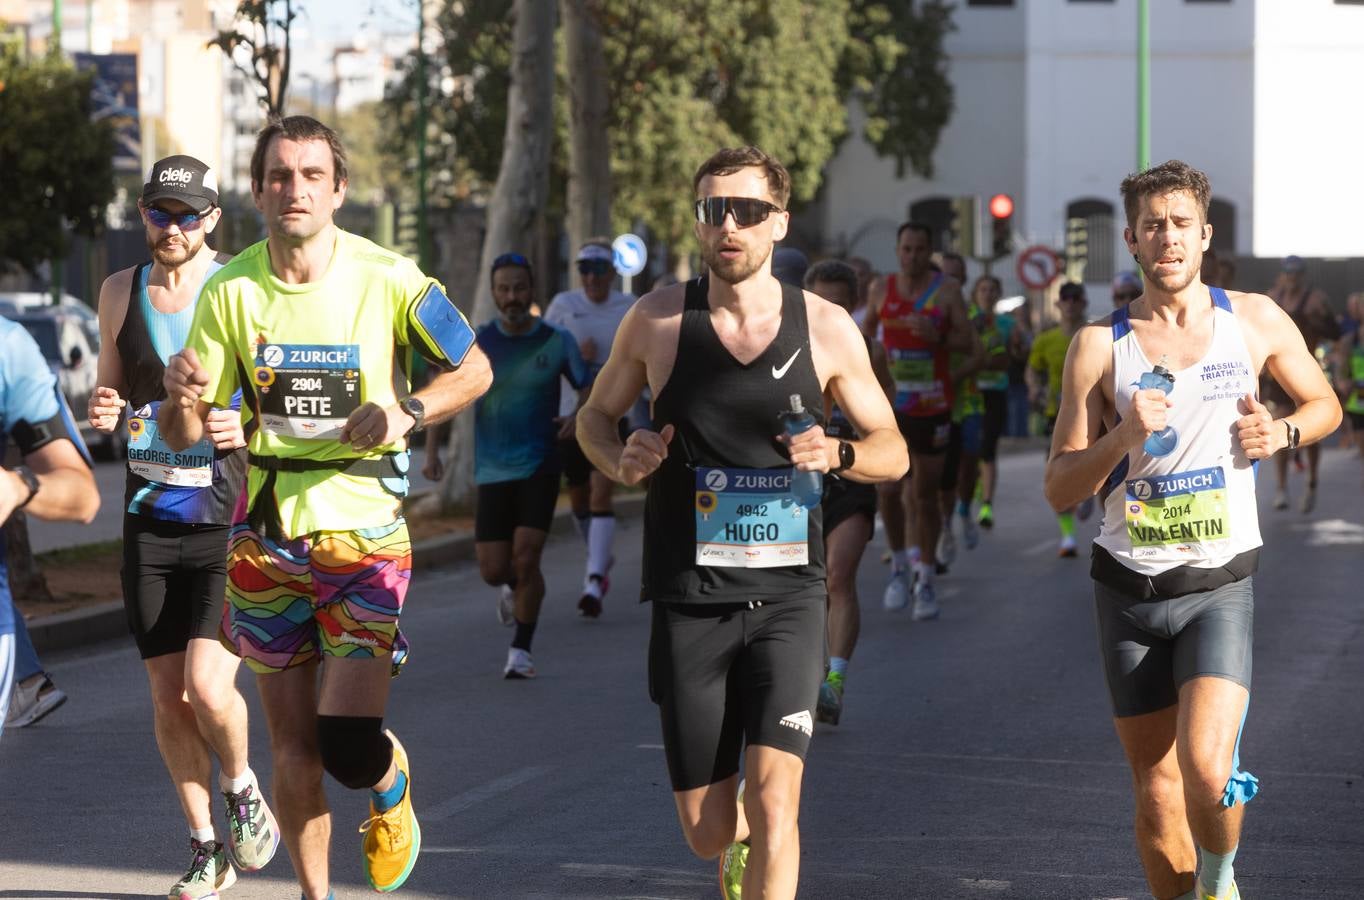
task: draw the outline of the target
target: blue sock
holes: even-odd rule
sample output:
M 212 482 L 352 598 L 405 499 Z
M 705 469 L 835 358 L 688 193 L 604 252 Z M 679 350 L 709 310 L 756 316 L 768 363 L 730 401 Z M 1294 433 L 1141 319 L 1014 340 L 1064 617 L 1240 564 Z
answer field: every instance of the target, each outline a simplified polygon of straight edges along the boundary
M 407 778 L 404 772 L 399 768 L 394 784 L 389 790 L 384 792 L 372 791 L 372 801 L 376 811 L 382 813 L 396 806 L 402 798 L 407 785 Z
M 1198 882 L 1203 892 L 1210 894 L 1216 898 L 1220 898 L 1230 891 L 1234 876 L 1233 863 L 1238 848 L 1232 848 L 1227 854 L 1217 854 L 1200 847 L 1200 867 Z
M 963 501 L 959 500 L 957 504 L 957 511 L 959 516 L 964 519 L 968 519 L 970 515 L 970 503 L 967 501 Z
M 830 662 L 830 670 L 832 674 L 845 675 L 848 664 L 848 659 L 840 657 L 831 657 Z

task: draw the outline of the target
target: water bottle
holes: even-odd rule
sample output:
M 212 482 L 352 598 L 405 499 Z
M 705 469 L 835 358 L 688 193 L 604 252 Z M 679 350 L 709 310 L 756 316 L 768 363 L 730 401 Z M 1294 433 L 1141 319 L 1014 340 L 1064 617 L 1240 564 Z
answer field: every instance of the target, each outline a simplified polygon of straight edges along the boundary
M 1173 451 L 1178 441 L 1176 431 L 1168 425 L 1165 429 L 1151 434 L 1144 441 L 1143 448 L 1146 453 L 1154 457 L 1163 457 Z M 1156 365 L 1153 370 L 1142 375 L 1138 384 L 1139 389 L 1159 389 L 1168 394 L 1173 390 L 1174 376 L 1162 365 Z
M 806 508 L 812 508 L 820 503 L 822 498 L 823 476 L 820 471 L 801 471 L 793 467 L 789 490 L 790 498 L 797 504 Z M 816 425 L 816 421 L 810 413 L 804 410 L 800 394 L 793 394 L 789 397 L 790 409 L 780 415 L 786 435 L 794 437 L 808 430 Z

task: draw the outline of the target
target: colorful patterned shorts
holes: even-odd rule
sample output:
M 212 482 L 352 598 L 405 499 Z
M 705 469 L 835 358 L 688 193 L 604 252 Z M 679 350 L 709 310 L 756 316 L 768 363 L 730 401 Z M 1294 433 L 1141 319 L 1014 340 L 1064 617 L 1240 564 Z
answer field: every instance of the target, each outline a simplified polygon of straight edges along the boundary
M 367 658 L 395 654 L 394 671 L 406 655 L 406 643 L 397 625 L 411 576 L 411 543 L 403 517 L 386 526 L 354 531 L 322 531 L 276 543 L 240 522 L 232 527 L 228 551 L 227 603 L 224 610 L 223 641 L 257 673 L 277 672 L 318 660 L 320 656 Z

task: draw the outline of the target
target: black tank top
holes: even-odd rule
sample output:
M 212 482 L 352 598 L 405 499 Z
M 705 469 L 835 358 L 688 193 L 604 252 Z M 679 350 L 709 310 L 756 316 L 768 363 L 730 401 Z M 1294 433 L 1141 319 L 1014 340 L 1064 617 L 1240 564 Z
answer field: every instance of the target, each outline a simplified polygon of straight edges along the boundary
M 796 565 L 750 568 L 697 563 L 697 522 L 705 502 L 698 486 L 698 467 L 790 471 L 791 464 L 784 446 L 773 439 L 782 429 L 780 414 L 790 408 L 790 395 L 800 394 L 803 406 L 822 424 L 822 392 L 813 365 L 805 303 L 801 289 L 783 283 L 781 324 L 769 346 L 747 365 L 740 364 L 723 345 L 712 326 L 707 277 L 687 282 L 674 370 L 654 402 L 654 430 L 672 424 L 676 430 L 664 462 L 650 480 L 646 501 L 643 552 L 643 599 L 685 603 L 733 603 L 759 599 L 794 599 L 823 595 L 826 586 L 820 507 L 803 512 L 807 522 L 807 563 Z
M 213 451 L 212 483 L 204 488 L 177 487 L 150 480 L 128 468 L 125 485 L 125 511 L 168 521 L 203 524 L 231 524 L 235 506 L 244 485 L 247 462 L 245 447 L 234 451 Z M 166 396 L 163 381 L 165 366 L 153 344 L 142 306 L 143 270 L 151 264 L 145 262 L 134 270 L 124 322 L 115 340 L 128 392 L 126 399 L 129 422 L 139 413 L 145 413 L 155 422 L 155 409 Z M 138 451 L 130 441 L 130 457 Z M 229 257 L 220 253 L 219 260 L 225 262 Z

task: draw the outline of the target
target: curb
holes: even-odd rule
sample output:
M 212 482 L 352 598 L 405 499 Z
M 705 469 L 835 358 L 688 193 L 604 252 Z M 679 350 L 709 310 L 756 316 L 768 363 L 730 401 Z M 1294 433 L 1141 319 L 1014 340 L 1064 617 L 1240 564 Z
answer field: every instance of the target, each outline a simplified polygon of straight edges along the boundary
M 27 626 L 34 648 L 40 653 L 71 649 L 119 638 L 131 639 L 125 608 L 120 600 L 93 607 L 28 620 Z M 412 546 L 412 571 L 428 571 L 475 559 L 475 541 L 472 531 L 463 531 L 423 539 Z M 645 496 L 641 493 L 617 497 L 614 502 L 616 513 L 623 518 L 641 515 Z M 567 508 L 556 512 L 551 534 L 567 534 L 572 532 L 571 511 Z

